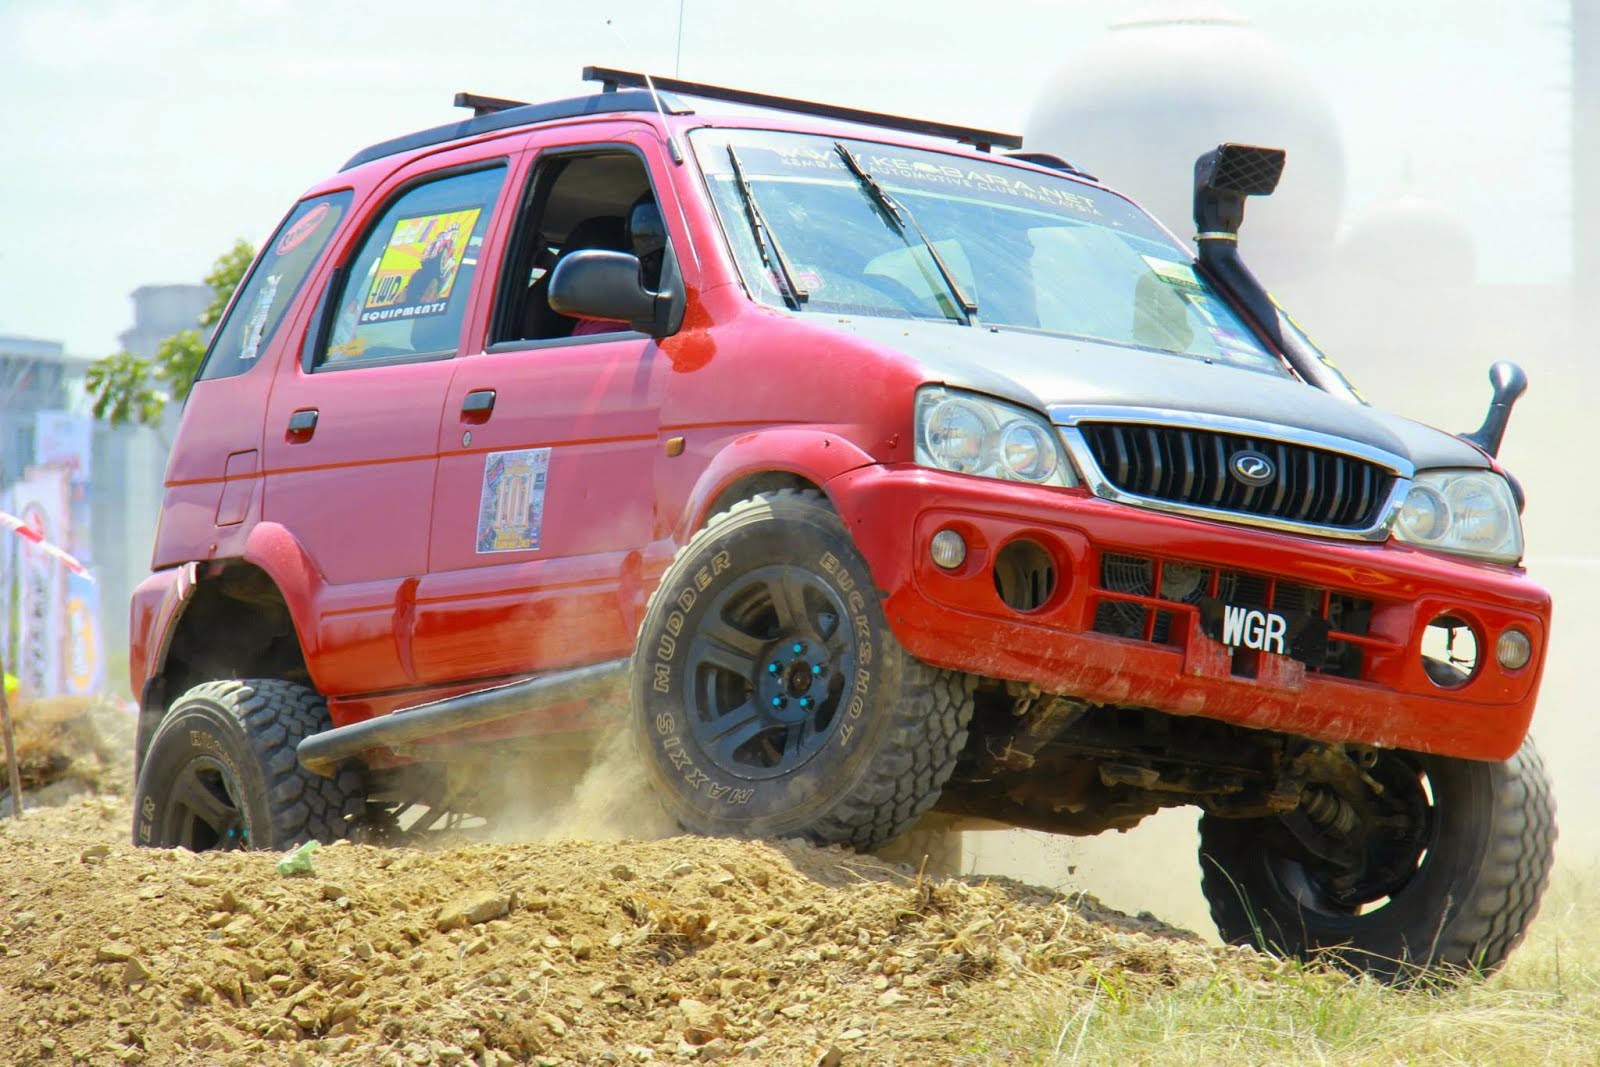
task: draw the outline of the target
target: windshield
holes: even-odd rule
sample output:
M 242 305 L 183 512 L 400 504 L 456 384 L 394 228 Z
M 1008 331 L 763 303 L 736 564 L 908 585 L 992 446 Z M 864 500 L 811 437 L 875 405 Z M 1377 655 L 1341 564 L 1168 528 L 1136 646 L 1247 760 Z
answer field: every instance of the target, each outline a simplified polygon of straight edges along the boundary
M 1192 256 L 1126 199 L 1083 183 L 1013 166 L 869 142 L 765 131 L 699 129 L 690 138 L 726 234 L 750 293 L 761 302 L 813 312 L 969 322 L 963 302 L 976 306 L 973 323 L 1046 332 L 1240 366 L 1290 377 L 1282 361 L 1261 344 L 1217 291 L 1195 272 Z M 898 226 L 874 184 L 908 217 Z M 765 221 L 763 229 L 751 227 L 752 213 Z M 777 263 L 786 262 L 793 279 L 785 279 Z

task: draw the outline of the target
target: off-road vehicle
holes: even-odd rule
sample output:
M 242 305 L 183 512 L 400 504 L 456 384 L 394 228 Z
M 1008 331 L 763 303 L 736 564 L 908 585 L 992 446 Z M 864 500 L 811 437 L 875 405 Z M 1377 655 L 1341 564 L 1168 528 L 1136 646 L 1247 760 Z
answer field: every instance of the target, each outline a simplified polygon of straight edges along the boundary
M 132 675 L 141 704 L 134 841 L 158 846 L 275 848 L 378 826 L 419 828 L 488 808 L 502 776 L 493 762 L 629 731 L 663 802 L 684 827 L 705 834 L 793 836 L 870 848 L 901 836 L 927 812 L 1075 835 L 1127 828 L 1166 805 L 1198 805 L 1202 880 L 1222 936 L 1304 956 L 1324 950 L 1375 974 L 1498 966 L 1524 934 L 1547 878 L 1554 834 L 1549 786 L 1527 734 L 1549 636 L 1550 597 L 1521 571 L 1520 489 L 1494 459 L 1522 375 L 1503 363 L 1484 427 L 1456 436 L 1373 410 L 1264 292 L 1236 252 L 1245 197 L 1271 193 L 1285 160 L 1280 150 L 1224 144 L 1195 165 L 1196 254 L 1130 201 L 1074 166 L 1004 135 L 593 68 L 601 93 L 538 105 L 463 95 L 474 117 L 365 148 L 296 203 L 262 250 L 214 338 L 176 435 L 151 575 L 132 598 Z

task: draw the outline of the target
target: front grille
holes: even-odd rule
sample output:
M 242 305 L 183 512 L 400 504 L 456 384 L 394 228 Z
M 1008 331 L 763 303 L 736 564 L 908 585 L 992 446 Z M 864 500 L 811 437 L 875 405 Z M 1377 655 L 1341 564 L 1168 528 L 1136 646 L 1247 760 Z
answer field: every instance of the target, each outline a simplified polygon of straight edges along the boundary
M 1103 593 L 1097 601 L 1093 628 L 1095 632 L 1162 645 L 1183 646 L 1187 639 L 1187 622 L 1200 598 L 1210 596 L 1236 606 L 1310 615 L 1327 620 L 1331 632 L 1323 662 L 1307 664 L 1308 671 L 1352 679 L 1362 678 L 1363 651 L 1358 642 L 1369 635 L 1373 606 L 1372 601 L 1337 591 L 1302 585 L 1254 573 L 1117 553 L 1102 553 L 1098 586 Z M 1341 635 L 1358 641 L 1340 640 Z
M 1363 530 L 1376 525 L 1394 484 L 1394 474 L 1381 466 L 1350 455 L 1306 445 L 1198 428 L 1084 421 L 1078 427 L 1104 477 L 1120 491 L 1169 502 L 1336 529 Z M 1229 472 L 1231 457 L 1242 451 L 1257 451 L 1274 462 L 1277 476 L 1263 487 L 1250 486 Z

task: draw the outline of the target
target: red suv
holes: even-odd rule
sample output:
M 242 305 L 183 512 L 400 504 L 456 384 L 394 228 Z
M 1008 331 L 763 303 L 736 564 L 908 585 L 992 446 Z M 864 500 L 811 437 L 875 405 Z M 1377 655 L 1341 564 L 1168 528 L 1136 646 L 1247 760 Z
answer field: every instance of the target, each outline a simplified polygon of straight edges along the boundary
M 1520 488 L 1493 460 L 1522 375 L 1497 364 L 1495 404 L 1482 430 L 1456 437 L 1371 409 L 1265 293 L 1235 251 L 1245 200 L 1275 187 L 1283 152 L 1225 144 L 1196 163 L 1197 256 L 1126 198 L 1067 163 L 999 134 L 593 69 L 605 92 L 539 105 L 466 97 L 475 117 L 372 146 L 306 193 L 264 247 L 219 329 L 182 417 L 150 577 L 133 596 L 132 673 L 141 704 L 134 841 L 159 846 L 280 848 L 427 808 L 417 827 L 489 805 L 500 759 L 630 730 L 661 799 L 696 833 L 786 836 L 872 847 L 901 835 L 926 811 L 1077 835 L 1126 828 L 1166 805 L 1198 804 L 1204 886 L 1223 936 L 1397 977 L 1417 967 L 1494 968 L 1522 937 L 1546 882 L 1555 832 L 1549 788 L 1527 734 L 1548 639 L 1551 598 L 1521 572 Z

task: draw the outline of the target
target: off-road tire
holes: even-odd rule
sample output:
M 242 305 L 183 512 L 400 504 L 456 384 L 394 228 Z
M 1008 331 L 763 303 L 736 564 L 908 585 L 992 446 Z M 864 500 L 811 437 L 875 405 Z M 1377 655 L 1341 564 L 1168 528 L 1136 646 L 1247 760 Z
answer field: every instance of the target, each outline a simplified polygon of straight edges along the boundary
M 348 836 L 352 819 L 364 809 L 365 790 L 361 771 L 347 766 L 331 779 L 307 771 L 297 762 L 296 747 L 303 738 L 329 728 L 330 721 L 323 697 L 305 686 L 277 679 L 214 681 L 195 686 L 174 702 L 152 737 L 134 795 L 133 844 L 158 847 L 286 849 L 312 839 L 328 842 Z
M 966 741 L 976 679 L 925 665 L 902 650 L 889 628 L 870 574 L 839 518 L 817 491 L 783 490 L 754 496 L 717 515 L 680 550 L 646 608 L 632 669 L 632 726 L 639 751 L 662 802 L 685 828 L 701 834 L 773 838 L 792 837 L 871 848 L 904 833 L 936 800 Z M 710 663 L 723 656 L 709 642 L 712 631 L 737 641 L 736 669 Z M 724 751 L 712 735 L 719 728 L 730 738 Z M 799 726 L 774 721 L 781 714 L 804 720 Z M 765 710 L 775 699 L 785 701 L 783 712 Z M 758 690 L 779 686 L 757 702 Z
M 1270 819 L 1226 820 L 1207 815 L 1200 820 L 1201 883 L 1219 933 L 1227 941 L 1303 958 L 1323 955 L 1341 967 L 1393 982 L 1408 982 L 1428 974 L 1492 973 L 1520 942 L 1536 914 L 1551 869 L 1556 831 L 1553 799 L 1541 759 L 1530 738 L 1514 757 L 1500 764 L 1408 753 L 1413 765 L 1425 773 L 1432 792 L 1432 829 L 1426 854 L 1405 885 L 1365 914 L 1329 914 L 1327 909 L 1304 906 L 1303 868 L 1270 845 Z

